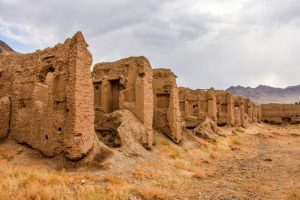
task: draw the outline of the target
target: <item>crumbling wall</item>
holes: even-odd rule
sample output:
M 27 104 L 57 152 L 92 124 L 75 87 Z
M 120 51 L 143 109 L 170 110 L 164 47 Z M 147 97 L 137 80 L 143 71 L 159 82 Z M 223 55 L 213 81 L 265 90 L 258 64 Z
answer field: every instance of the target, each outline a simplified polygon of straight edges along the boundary
M 215 90 L 214 89 L 204 90 L 198 89 L 194 90 L 187 88 L 179 87 L 179 93 L 180 105 L 181 115 L 185 122 L 186 126 L 186 128 L 194 128 L 204 122 L 208 116 L 213 122 L 216 122 L 217 118 L 217 108 L 216 103 Z
M 239 126 L 246 127 L 245 116 L 244 101 L 243 97 L 239 96 L 233 96 L 232 99 L 233 97 L 234 110 L 235 108 L 234 117 L 235 121 L 234 125 L 237 126 Z
M 174 142 L 180 142 L 182 138 L 181 116 L 180 113 L 178 92 L 176 82 L 176 77 L 174 73 L 169 69 L 165 69 L 159 68 L 161 69 L 153 69 L 153 79 L 154 113 L 154 118 L 153 122 L 154 128 L 170 137 Z
M 10 124 L 11 110 L 11 106 L 10 99 L 8 97 L 4 97 L 0 99 L 0 140 L 6 138 L 8 136 L 10 129 Z
M 273 103 L 269 104 L 262 104 L 261 106 L 262 120 L 263 121 L 267 123 L 279 124 L 288 123 L 300 123 L 300 105 L 290 104 L 278 104 Z
M 229 126 L 234 126 L 235 124 L 235 112 L 233 99 L 232 95 L 228 92 L 222 90 L 218 90 L 217 92 L 216 90 L 217 106 L 218 111 L 217 120 L 217 124 L 220 126 L 228 125 Z
M 201 107 L 202 96 L 200 95 L 202 94 L 200 90 L 193 90 L 189 88 L 178 87 L 179 98 L 179 102 L 181 114 L 182 119 L 185 121 L 185 126 L 190 129 L 194 128 L 200 124 L 204 121 L 204 112 Z
M 93 69 L 94 99 L 96 117 L 95 118 L 95 124 L 102 120 L 103 116 L 117 110 L 125 109 L 131 111 L 143 124 L 146 128 L 147 131 L 142 136 L 142 143 L 147 148 L 151 148 L 153 134 L 152 130 L 153 114 L 153 101 L 152 78 L 152 69 L 148 60 L 144 57 L 130 57 L 114 62 L 108 62 L 96 64 Z
M 51 157 L 63 152 L 68 158 L 74 160 L 82 158 L 93 146 L 95 135 L 93 121 L 94 121 L 93 100 L 93 89 L 90 68 L 92 61 L 92 57 L 87 49 L 87 45 L 80 31 L 73 38 L 65 40 L 64 44 L 59 44 L 54 47 L 28 54 L 21 54 L 13 53 L 5 55 L 0 55 L 0 96 L 1 100 L 6 98 L 5 108 L 0 108 L 1 113 L 9 107 L 7 98 L 10 99 L 9 133 L 11 137 L 19 143 L 25 143 L 40 151 L 45 155 Z M 1 132 L 7 129 L 8 110 L 4 116 L 5 123 L 1 123 L 0 127 Z
M 254 106 L 254 103 L 248 98 L 244 98 L 244 111 L 246 119 L 245 118 L 246 122 L 246 123 L 251 124 L 253 123 Z
M 201 120 L 205 120 L 206 116 L 210 117 L 212 121 L 217 121 L 217 111 L 216 96 L 216 92 L 212 87 L 211 89 L 205 90 L 197 90 L 201 95 L 200 118 Z

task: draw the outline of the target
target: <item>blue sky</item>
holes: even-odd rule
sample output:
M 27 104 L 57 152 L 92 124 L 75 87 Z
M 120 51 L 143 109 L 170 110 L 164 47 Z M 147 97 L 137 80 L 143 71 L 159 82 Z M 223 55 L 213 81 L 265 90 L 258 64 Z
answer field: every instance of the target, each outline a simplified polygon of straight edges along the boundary
M 7 44 L 16 51 L 25 53 L 29 53 L 35 51 L 34 47 L 30 47 L 29 45 L 24 45 L 21 43 L 15 40 L 5 36 L 1 34 L 0 35 L 0 40 L 5 41 L 6 45 Z
M 264 0 L 142 0 L 88 0 L 84 1 L 74 0 L 47 1 L 43 0 L 0 0 L 0 39 L 6 42 L 17 51 L 24 53 L 46 48 L 62 42 L 68 37 L 81 30 L 87 41 L 95 63 L 103 61 L 112 61 L 126 57 L 144 55 L 149 59 L 153 67 L 164 67 L 171 68 L 178 76 L 178 85 L 194 88 L 208 88 L 212 87 L 224 89 L 232 85 L 255 86 L 262 84 L 278 87 L 283 87 L 300 84 L 299 78 L 300 70 L 300 5 L 298 0 Z

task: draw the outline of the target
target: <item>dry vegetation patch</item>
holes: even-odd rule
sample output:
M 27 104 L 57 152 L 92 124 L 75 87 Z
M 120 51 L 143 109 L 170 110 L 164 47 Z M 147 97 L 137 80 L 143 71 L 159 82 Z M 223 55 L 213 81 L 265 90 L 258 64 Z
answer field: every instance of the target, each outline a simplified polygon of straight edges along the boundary
M 137 193 L 142 199 L 147 200 L 165 200 L 169 199 L 169 196 L 167 191 L 161 188 L 154 187 L 148 186 L 139 186 L 136 191 Z
M 198 179 L 203 179 L 207 177 L 205 171 L 204 173 L 203 169 L 199 168 L 196 170 L 195 171 L 193 176 Z

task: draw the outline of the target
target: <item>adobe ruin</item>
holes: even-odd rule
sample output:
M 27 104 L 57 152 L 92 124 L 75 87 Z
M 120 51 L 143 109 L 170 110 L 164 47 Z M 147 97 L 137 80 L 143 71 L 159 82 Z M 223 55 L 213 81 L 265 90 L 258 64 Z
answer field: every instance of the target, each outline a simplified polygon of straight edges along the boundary
M 201 96 L 201 108 L 202 112 L 201 116 L 204 120 L 205 116 L 208 116 L 211 120 L 216 121 L 217 121 L 217 116 L 218 110 L 217 106 L 216 89 L 215 91 L 212 87 L 211 89 L 205 90 L 200 90 Z
M 110 148 L 126 147 L 132 152 L 141 150 L 141 144 L 147 149 L 152 148 L 153 136 L 153 128 L 164 134 L 178 144 L 182 139 L 182 131 L 184 130 L 206 139 L 213 139 L 221 134 L 217 126 L 245 127 L 249 124 L 263 121 L 273 123 L 300 123 L 300 106 L 294 105 L 269 104 L 260 106 L 255 104 L 249 99 L 239 96 L 233 96 L 227 91 L 211 89 L 206 90 L 177 87 L 175 74 L 169 69 L 153 69 L 146 57 L 131 57 L 112 62 L 96 63 L 91 74 L 92 57 L 87 49 L 87 45 L 81 33 L 77 33 L 74 37 L 54 47 L 28 54 L 20 54 L 13 52 L 6 52 L 0 56 L 0 140 L 10 137 L 19 143 L 24 143 L 38 150 L 48 157 L 52 157 L 61 154 L 72 160 L 78 160 L 86 155 L 90 150 L 97 151 L 96 143 L 100 141 Z
M 186 128 L 194 128 L 201 123 L 202 119 L 201 114 L 201 95 L 199 91 L 200 90 L 193 90 L 189 88 L 178 87 L 179 101 L 179 103 L 181 114 L 182 119 L 185 123 Z
M 280 104 L 272 103 L 270 104 L 262 104 L 261 107 L 261 120 L 266 123 L 275 124 L 294 123 L 300 123 L 300 105 L 294 104 Z M 260 115 L 259 108 L 258 109 L 257 114 L 255 115 Z
M 217 119 L 217 123 L 219 126 L 223 126 L 227 125 L 229 126 L 233 126 L 236 124 L 235 121 L 235 115 L 238 116 L 239 114 L 239 110 L 237 109 L 235 109 L 232 95 L 228 92 L 222 90 L 218 90 L 217 92 L 216 90 L 217 106 L 218 114 Z M 240 123 L 238 122 L 237 122 L 238 124 Z
M 233 96 L 234 112 L 234 117 L 235 121 L 234 125 L 240 127 L 238 126 L 245 127 L 246 127 L 245 116 L 244 99 L 243 97 L 239 96 Z
M 52 48 L 48 48 L 43 51 L 39 50 L 33 53 L 27 54 L 10 53 L 4 55 L 0 55 L 0 113 L 1 117 L 0 130 L 0 138 L 10 137 L 19 143 L 26 144 L 38 150 L 48 157 L 52 157 L 61 153 L 71 160 L 78 160 L 88 153 L 93 147 L 95 137 L 94 126 L 93 95 L 93 88 L 90 68 L 92 61 L 92 57 L 87 48 L 87 44 L 82 34 L 78 31 L 71 39 L 67 39 L 63 44 L 59 44 Z
M 205 90 L 198 89 L 194 90 L 193 90 L 189 88 L 180 87 L 178 88 L 179 94 L 179 101 L 181 114 L 182 118 L 185 122 L 185 124 L 186 128 L 191 129 L 192 129 L 204 122 L 206 118 L 207 117 L 211 118 L 212 121 L 216 121 L 217 117 L 217 112 L 215 92 L 213 89 Z
M 252 121 L 256 123 L 259 122 L 263 121 L 262 120 L 262 114 L 261 105 L 254 104 L 253 113 L 253 119 Z
M 246 120 L 245 118 L 245 123 L 251 124 L 255 121 L 253 121 L 254 107 L 254 103 L 248 98 L 244 98 L 244 110 L 245 116 Z
M 178 91 L 176 81 L 176 75 L 169 69 L 157 68 L 159 69 L 153 69 L 153 92 L 154 112 L 153 125 L 155 129 L 163 133 L 172 139 L 176 143 L 180 142 L 182 139 L 181 115 L 180 113 Z
M 144 57 L 130 57 L 114 62 L 104 62 L 95 65 L 93 69 L 94 100 L 95 110 L 95 120 L 96 132 L 99 134 L 104 131 L 96 127 L 99 122 L 103 119 L 105 115 L 115 111 L 125 109 L 131 111 L 142 123 L 146 128 L 146 132 L 140 136 L 140 142 L 147 148 L 151 148 L 152 144 L 152 139 L 153 133 L 152 129 L 153 113 L 153 101 L 152 78 L 152 69 L 148 60 Z

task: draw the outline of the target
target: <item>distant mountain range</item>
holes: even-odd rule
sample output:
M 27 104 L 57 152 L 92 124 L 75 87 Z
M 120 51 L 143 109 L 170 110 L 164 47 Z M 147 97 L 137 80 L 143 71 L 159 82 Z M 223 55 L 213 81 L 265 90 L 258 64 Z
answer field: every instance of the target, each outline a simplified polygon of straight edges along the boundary
M 1 54 L 8 51 L 14 51 L 12 48 L 2 41 L 0 39 L 0 54 Z
M 262 85 L 257 86 L 259 87 L 253 88 L 249 87 L 235 86 L 237 87 L 232 86 L 227 89 L 227 91 L 235 95 L 238 95 L 247 97 L 251 99 L 255 102 L 260 104 L 263 103 L 292 103 L 299 102 L 300 100 L 300 85 L 294 86 L 290 86 L 286 88 L 276 88 L 268 86 Z

